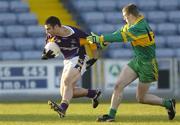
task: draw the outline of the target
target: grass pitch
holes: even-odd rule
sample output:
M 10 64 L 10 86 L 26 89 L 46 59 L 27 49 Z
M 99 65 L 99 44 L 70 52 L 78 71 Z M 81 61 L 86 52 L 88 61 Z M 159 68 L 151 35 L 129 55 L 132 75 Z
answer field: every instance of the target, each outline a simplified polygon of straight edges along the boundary
M 13 102 L 9 103 L 5 102 L 4 103 L 0 103 L 0 125 L 110 125 L 108 124 L 115 125 L 113 124 L 120 125 L 180 125 L 180 114 L 179 116 L 180 108 L 180 103 L 177 103 L 176 110 L 177 111 L 175 119 L 173 121 L 169 121 L 167 117 L 167 113 L 163 107 L 151 106 L 134 103 L 122 103 L 120 107 L 119 108 L 116 119 L 116 122 L 112 123 L 98 123 L 95 121 L 98 115 L 104 114 L 108 112 L 109 104 L 110 103 L 102 103 L 95 109 L 93 109 L 90 102 L 85 102 L 77 103 L 75 102 L 71 103 L 69 108 L 67 112 L 67 116 L 65 118 L 61 119 L 57 116 L 56 112 L 50 109 L 49 105 L 45 102 Z

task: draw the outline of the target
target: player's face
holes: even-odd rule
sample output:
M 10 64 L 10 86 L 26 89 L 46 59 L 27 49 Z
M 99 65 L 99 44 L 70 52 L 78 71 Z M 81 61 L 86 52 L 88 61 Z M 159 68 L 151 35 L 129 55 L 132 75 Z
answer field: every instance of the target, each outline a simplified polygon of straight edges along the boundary
M 131 15 L 129 14 L 127 14 L 127 12 L 123 10 L 122 12 L 124 20 L 127 22 L 125 23 L 131 24 Z
M 44 26 L 45 30 L 47 34 L 55 35 L 56 33 L 56 28 L 48 24 Z
M 125 11 L 123 11 L 122 10 L 123 18 L 126 22 L 127 24 L 129 20 L 128 15 Z

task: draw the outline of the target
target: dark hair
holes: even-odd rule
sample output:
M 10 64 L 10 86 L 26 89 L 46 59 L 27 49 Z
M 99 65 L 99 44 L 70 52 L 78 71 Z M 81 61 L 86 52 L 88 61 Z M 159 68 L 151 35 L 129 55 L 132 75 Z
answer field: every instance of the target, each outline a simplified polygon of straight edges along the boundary
M 131 14 L 136 17 L 138 17 L 140 15 L 138 7 L 134 4 L 131 3 L 123 7 L 123 9 L 127 14 Z
M 51 16 L 47 18 L 45 22 L 45 25 L 49 25 L 48 24 L 52 26 L 53 27 L 56 25 L 61 26 L 61 23 L 58 17 L 52 16 Z

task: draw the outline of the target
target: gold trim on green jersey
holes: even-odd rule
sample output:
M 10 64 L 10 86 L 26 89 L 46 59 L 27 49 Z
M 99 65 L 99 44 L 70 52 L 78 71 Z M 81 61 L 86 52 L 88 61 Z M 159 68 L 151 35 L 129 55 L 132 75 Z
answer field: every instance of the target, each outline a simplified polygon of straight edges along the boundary
M 125 42 L 129 41 L 127 40 L 127 36 L 129 36 L 132 40 L 133 38 L 132 42 L 133 44 L 132 45 L 134 46 L 139 45 L 143 46 L 147 46 L 151 45 L 155 43 L 154 39 L 153 38 L 151 42 L 149 39 L 149 38 L 148 34 L 144 34 L 139 36 L 136 36 L 129 32 L 121 32 L 123 31 L 120 32 L 122 36 L 124 42 Z M 152 32 L 150 32 L 151 37 L 154 38 L 154 33 Z
M 149 34 L 146 34 L 139 36 L 137 40 L 133 41 L 132 40 L 132 45 L 135 46 L 139 45 L 145 47 L 145 46 L 149 46 L 155 44 L 154 35 L 154 33 L 152 32 L 150 33 L 151 37 L 152 38 L 153 38 L 151 42 L 148 35 Z
M 144 16 L 142 15 L 131 25 L 135 25 L 136 24 L 143 19 L 144 19 Z
M 127 42 L 127 38 L 125 32 L 120 32 L 122 36 L 124 42 Z
M 141 38 L 149 37 L 148 34 L 144 34 L 137 36 L 136 36 L 130 32 L 125 32 L 126 34 L 134 40 L 143 39 Z M 152 32 L 150 32 L 150 34 L 152 37 L 153 39 L 154 33 Z
M 156 81 L 157 79 L 158 81 L 158 68 L 157 64 L 156 59 L 152 59 L 152 63 L 154 72 L 153 73 Z
M 154 40 L 150 41 L 148 37 L 144 37 L 146 38 L 142 38 L 131 42 L 133 46 L 138 46 L 139 45 L 143 47 L 149 46 L 155 44 L 155 41 Z
M 104 42 L 104 36 L 102 34 L 99 38 L 100 42 Z
M 126 34 L 131 38 L 135 40 L 137 40 L 139 38 L 137 37 L 131 33 L 129 32 L 125 32 L 125 34 Z

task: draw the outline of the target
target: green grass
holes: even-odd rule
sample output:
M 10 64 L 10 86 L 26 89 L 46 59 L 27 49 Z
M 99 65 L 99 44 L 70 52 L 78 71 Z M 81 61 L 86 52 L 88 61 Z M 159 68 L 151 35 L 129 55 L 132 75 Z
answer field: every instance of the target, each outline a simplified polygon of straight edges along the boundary
M 60 119 L 54 111 L 50 109 L 46 102 L 26 102 L 20 103 L 16 102 L 6 103 L 0 103 L 0 125 L 105 125 L 113 124 L 120 125 L 180 125 L 180 114 L 179 116 L 180 108 L 180 103 L 177 103 L 177 108 L 176 106 L 177 113 L 176 117 L 173 121 L 169 121 L 165 110 L 163 107 L 151 106 L 134 103 L 122 103 L 118 111 L 117 117 L 116 118 L 116 122 L 112 123 L 99 123 L 95 122 L 97 116 L 102 114 L 107 113 L 109 107 L 109 103 L 105 103 L 98 105 L 100 106 L 96 109 L 92 109 L 91 104 L 86 102 L 87 103 L 71 103 L 69 108 L 67 112 L 67 116 L 65 118 L 61 119 Z

